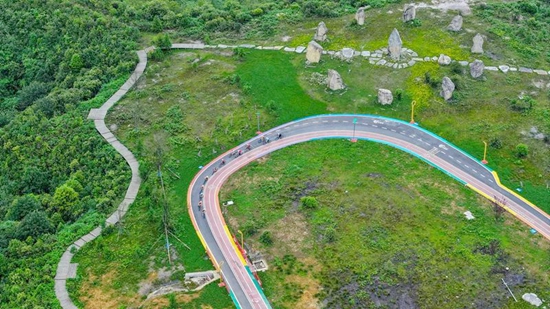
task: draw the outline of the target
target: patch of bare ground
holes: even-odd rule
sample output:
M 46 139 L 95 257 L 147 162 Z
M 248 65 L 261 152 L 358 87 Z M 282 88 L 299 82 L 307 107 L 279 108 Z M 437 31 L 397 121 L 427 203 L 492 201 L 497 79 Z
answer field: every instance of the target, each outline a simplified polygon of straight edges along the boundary
M 300 298 L 296 302 L 293 307 L 301 309 L 314 309 L 321 308 L 319 300 L 316 296 L 320 290 L 321 287 L 319 281 L 310 276 L 290 275 L 285 279 L 289 282 L 294 283 L 302 287 L 303 292 Z
M 88 276 L 88 281 L 82 283 L 80 291 L 80 301 L 84 304 L 86 309 L 102 309 L 119 308 L 120 303 L 137 303 L 139 300 L 138 294 L 134 297 L 128 297 L 121 295 L 115 295 L 109 287 L 110 284 L 117 275 L 116 271 L 114 269 L 98 278 L 98 277 L 92 274 Z
M 146 309 L 157 309 L 166 308 L 169 304 L 169 300 L 165 297 L 159 297 L 151 299 L 150 299 L 144 302 L 140 307 Z M 195 292 L 197 293 L 187 294 L 179 294 L 176 296 L 176 300 L 178 304 L 186 304 L 194 300 L 200 296 L 200 292 Z
M 277 246 L 273 246 L 270 251 L 275 256 L 283 256 L 286 254 L 291 254 L 299 258 L 307 256 L 305 252 L 310 250 L 311 243 L 306 240 L 310 237 L 310 229 L 304 216 L 304 215 L 298 212 L 292 212 L 274 224 L 270 229 L 277 244 Z

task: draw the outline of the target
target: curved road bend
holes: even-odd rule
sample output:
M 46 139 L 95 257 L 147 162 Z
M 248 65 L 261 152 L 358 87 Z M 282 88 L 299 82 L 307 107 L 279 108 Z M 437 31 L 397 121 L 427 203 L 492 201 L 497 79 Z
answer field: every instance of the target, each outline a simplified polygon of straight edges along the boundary
M 276 150 L 299 143 L 318 139 L 337 138 L 356 138 L 378 142 L 398 148 L 420 158 L 489 199 L 499 203 L 516 217 L 535 229 L 546 238 L 550 240 L 550 216 L 512 191 L 500 184 L 497 175 L 478 161 L 445 140 L 417 126 L 399 120 L 369 115 L 321 115 L 290 122 L 263 133 L 221 155 L 200 170 L 192 181 L 188 193 L 188 207 L 194 226 L 216 268 L 220 271 L 227 288 L 237 308 L 272 308 L 246 262 L 237 248 L 228 230 L 219 206 L 219 191 L 224 182 L 235 172 L 249 163 Z M 267 137 L 272 141 L 265 144 L 259 141 L 263 137 Z M 244 152 L 239 156 L 230 156 L 231 152 L 240 151 Z M 280 139 L 276 139 L 279 132 L 284 136 Z M 246 144 L 251 144 L 251 149 L 247 150 Z M 198 204 L 202 199 L 202 206 L 199 210 Z

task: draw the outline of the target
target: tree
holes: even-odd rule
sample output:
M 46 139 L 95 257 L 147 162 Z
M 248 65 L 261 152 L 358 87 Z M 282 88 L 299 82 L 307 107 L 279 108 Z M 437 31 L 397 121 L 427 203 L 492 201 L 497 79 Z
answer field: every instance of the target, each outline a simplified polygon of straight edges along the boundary
M 53 210 L 59 212 L 66 221 L 70 220 L 79 214 L 78 203 L 78 199 L 79 195 L 74 189 L 66 184 L 64 184 L 57 188 L 53 197 L 52 204 Z
M 50 233 L 54 230 L 51 224 L 48 219 L 47 215 L 42 211 L 34 211 L 26 216 L 21 222 L 17 230 L 17 238 L 23 240 L 29 237 L 37 238 L 39 236 L 43 234 Z
M 21 220 L 30 213 L 41 209 L 41 204 L 35 196 L 31 194 L 32 195 L 26 195 L 22 197 L 15 199 L 12 203 L 11 207 L 10 207 L 6 216 L 6 220 L 20 221 Z
M 19 93 L 19 101 L 17 105 L 17 109 L 21 111 L 31 105 L 36 101 L 46 96 L 50 90 L 50 88 L 47 84 L 40 82 L 33 81 L 28 85 L 23 88 Z
M 70 61 L 69 66 L 72 70 L 76 72 L 80 71 L 84 65 L 84 63 L 80 55 L 81 54 L 76 53 L 74 54 L 73 54 Z
M 153 40 L 153 45 L 160 49 L 165 50 L 170 49 L 172 45 L 172 43 L 168 35 L 166 34 L 156 36 Z

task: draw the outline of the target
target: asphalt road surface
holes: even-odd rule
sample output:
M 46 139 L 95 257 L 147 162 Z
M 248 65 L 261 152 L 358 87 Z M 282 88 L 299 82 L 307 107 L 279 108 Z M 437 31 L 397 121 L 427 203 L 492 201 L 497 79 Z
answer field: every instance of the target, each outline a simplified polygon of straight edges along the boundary
M 497 174 L 475 159 L 443 139 L 417 126 L 399 120 L 369 115 L 321 115 L 291 122 L 272 129 L 259 135 L 221 155 L 200 170 L 191 183 L 188 193 L 188 207 L 195 228 L 212 261 L 221 274 L 224 282 L 237 308 L 272 308 L 251 271 L 251 267 L 236 246 L 224 220 L 219 203 L 219 191 L 224 182 L 235 172 L 249 163 L 276 150 L 295 144 L 312 140 L 334 138 L 367 140 L 383 143 L 400 149 L 422 159 L 487 198 L 501 206 L 545 237 L 550 240 L 550 216 L 514 192 L 500 184 Z

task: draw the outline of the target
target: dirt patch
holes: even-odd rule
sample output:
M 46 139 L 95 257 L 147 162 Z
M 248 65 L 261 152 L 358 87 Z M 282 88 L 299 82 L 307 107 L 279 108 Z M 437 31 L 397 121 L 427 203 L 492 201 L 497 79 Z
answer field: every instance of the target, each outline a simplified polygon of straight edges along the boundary
M 288 282 L 295 283 L 302 287 L 302 294 L 300 298 L 296 302 L 294 305 L 294 308 L 309 309 L 314 309 L 321 308 L 318 298 L 316 296 L 320 290 L 320 286 L 319 282 L 310 276 L 291 275 L 287 277 Z
M 128 303 L 137 303 L 138 299 L 137 295 L 132 298 L 116 295 L 108 291 L 114 291 L 110 288 L 110 284 L 117 275 L 117 274 L 114 270 L 107 273 L 98 278 L 98 277 L 91 274 L 88 277 L 89 279 L 81 285 L 80 293 L 81 293 L 80 301 L 84 304 L 86 309 L 102 309 L 119 308 L 121 302 Z
M 159 298 L 155 298 L 145 301 L 142 305 L 141 303 L 141 307 L 149 309 L 157 309 L 165 308 L 169 305 L 169 301 L 167 297 L 157 297 Z M 195 292 L 197 293 L 187 294 L 180 294 L 176 296 L 176 300 L 178 304 L 185 304 L 190 302 L 196 299 L 200 296 L 200 292 Z
M 276 256 L 282 256 L 286 254 L 292 254 L 298 257 L 305 257 L 304 250 L 308 250 L 307 241 L 306 241 L 310 236 L 310 229 L 304 216 L 304 215 L 298 212 L 294 212 L 289 214 L 279 221 L 271 228 L 273 237 L 278 245 L 272 248 L 272 253 Z

